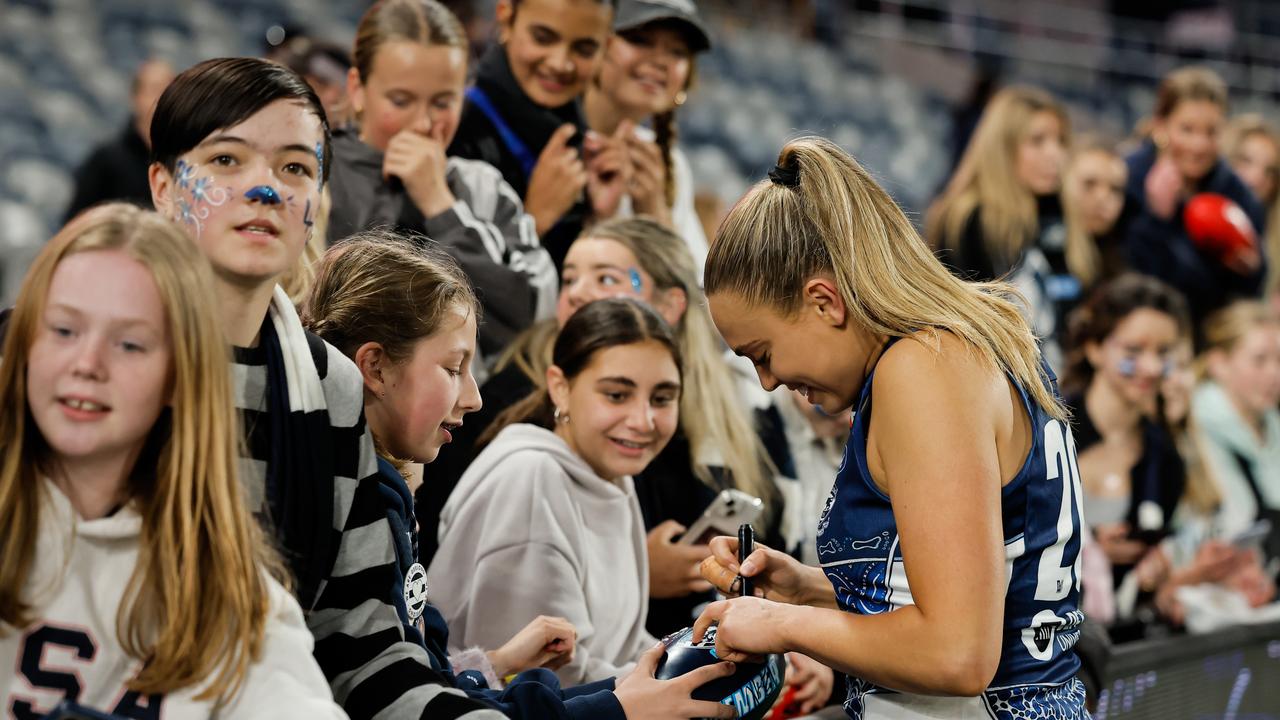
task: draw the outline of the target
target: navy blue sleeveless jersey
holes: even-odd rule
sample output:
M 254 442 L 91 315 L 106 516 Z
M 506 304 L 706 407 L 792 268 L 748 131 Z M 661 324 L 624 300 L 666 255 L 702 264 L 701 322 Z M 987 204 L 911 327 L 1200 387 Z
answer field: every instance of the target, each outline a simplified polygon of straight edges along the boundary
M 1002 656 L 994 680 L 982 697 L 960 701 L 971 709 L 976 701 L 985 705 L 985 716 L 997 718 L 1085 718 L 1083 685 L 1075 678 L 1080 663 L 1073 650 L 1084 615 L 1079 609 L 1082 500 L 1074 444 L 1069 426 L 1045 413 L 1020 386 L 1019 392 L 1033 428 L 1033 445 L 1020 471 L 1002 490 L 1003 533 L 1008 584 L 1005 600 Z M 818 560 L 834 588 L 840 609 L 860 614 L 878 614 L 913 604 L 889 498 L 874 485 L 867 467 L 866 444 L 871 417 L 873 369 L 861 389 L 844 458 L 818 526 Z M 870 695 L 892 692 L 856 678 L 849 678 L 845 707 L 851 718 L 862 718 Z M 970 716 L 957 706 L 955 716 Z M 1057 387 L 1046 365 L 1054 392 Z

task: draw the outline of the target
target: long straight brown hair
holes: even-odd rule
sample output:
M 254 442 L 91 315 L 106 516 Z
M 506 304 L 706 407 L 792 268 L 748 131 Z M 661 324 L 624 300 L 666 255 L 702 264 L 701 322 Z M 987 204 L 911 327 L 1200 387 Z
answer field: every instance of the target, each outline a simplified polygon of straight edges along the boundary
M 172 354 L 170 411 L 152 429 L 149 445 L 130 475 L 128 491 L 142 518 L 137 562 L 117 616 L 117 635 L 126 652 L 143 663 L 128 687 L 145 694 L 164 693 L 194 685 L 201 685 L 200 700 L 233 696 L 261 649 L 269 610 L 268 569 L 280 577 L 280 565 L 246 507 L 237 473 L 239 431 L 230 386 L 229 351 L 218 316 L 211 268 L 184 231 L 155 213 L 121 203 L 96 207 L 75 218 L 45 246 L 25 278 L 5 337 L 0 372 L 0 557 L 0 633 L 25 627 L 40 610 L 23 599 L 36 550 L 42 477 L 56 471 L 55 459 L 30 415 L 26 393 L 28 355 L 41 324 L 51 280 L 60 261 L 76 253 L 111 250 L 122 252 L 149 268 L 165 306 Z

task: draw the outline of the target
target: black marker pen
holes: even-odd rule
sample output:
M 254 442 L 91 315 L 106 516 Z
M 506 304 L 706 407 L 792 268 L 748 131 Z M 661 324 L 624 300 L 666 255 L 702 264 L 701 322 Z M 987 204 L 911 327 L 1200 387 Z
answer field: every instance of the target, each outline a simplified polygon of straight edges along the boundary
M 743 562 L 750 556 L 754 549 L 754 532 L 752 527 L 748 522 L 739 526 L 738 535 L 739 544 L 738 553 L 738 560 L 740 569 Z M 737 579 L 739 584 L 740 596 L 748 597 L 753 594 L 752 580 L 739 574 Z

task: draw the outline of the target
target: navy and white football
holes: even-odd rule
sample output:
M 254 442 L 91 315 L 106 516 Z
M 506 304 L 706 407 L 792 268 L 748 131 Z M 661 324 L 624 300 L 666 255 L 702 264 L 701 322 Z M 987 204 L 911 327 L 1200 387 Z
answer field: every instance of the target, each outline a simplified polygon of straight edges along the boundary
M 735 674 L 714 680 L 695 689 L 692 695 L 694 699 L 712 701 L 735 706 L 740 720 L 762 720 L 775 702 L 782 688 L 785 671 L 785 661 L 783 655 L 768 655 L 762 663 L 737 663 Z M 670 679 L 682 676 L 698 668 L 719 662 L 714 649 L 716 630 L 714 626 L 707 630 L 702 641 L 696 644 L 692 642 L 692 627 L 681 630 L 663 639 L 666 649 L 654 675 L 659 679 Z

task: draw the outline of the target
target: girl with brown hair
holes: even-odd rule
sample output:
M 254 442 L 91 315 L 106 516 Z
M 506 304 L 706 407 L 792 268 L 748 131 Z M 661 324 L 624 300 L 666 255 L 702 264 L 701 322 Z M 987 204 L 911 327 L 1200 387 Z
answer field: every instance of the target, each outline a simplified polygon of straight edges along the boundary
M 333 201 L 328 234 L 331 243 L 357 232 L 384 226 L 430 237 L 455 258 L 479 291 L 484 312 L 480 332 L 481 368 L 490 363 L 523 330 L 552 313 L 556 287 L 556 271 L 515 191 L 491 164 L 445 154 L 459 127 L 467 73 L 467 38 L 461 23 L 445 6 L 434 0 L 380 0 L 367 10 L 358 25 L 347 89 L 357 120 L 357 128 L 334 133 L 334 162 L 329 190 Z
M 449 155 L 485 161 L 497 168 L 523 201 L 526 211 L 533 217 L 540 240 L 559 269 L 569 246 L 592 219 L 613 217 L 627 188 L 629 164 L 621 132 L 606 137 L 588 129 L 579 100 L 597 69 L 612 22 L 615 0 L 499 0 L 495 7 L 499 38 L 479 60 L 472 87 L 468 88 L 457 133 L 449 149 Z
M 1126 195 L 1128 217 L 1123 230 L 1127 261 L 1133 270 L 1159 278 L 1186 296 L 1194 329 L 1198 330 L 1205 317 L 1237 297 L 1256 297 L 1261 293 L 1265 270 L 1265 257 L 1260 248 L 1219 245 L 1221 251 L 1207 248 L 1205 238 L 1214 233 L 1213 243 L 1222 242 L 1222 232 L 1236 238 L 1249 234 L 1262 237 L 1267 230 L 1263 206 L 1222 158 L 1221 135 L 1227 119 L 1228 90 L 1224 81 L 1211 70 L 1201 67 L 1184 67 L 1169 74 L 1160 83 L 1156 97 L 1150 136 L 1127 160 L 1129 171 Z M 1205 195 L 1220 196 L 1216 221 L 1207 229 L 1202 222 L 1190 227 L 1185 212 L 1192 200 Z M 1247 232 L 1240 229 L 1241 224 L 1252 226 Z M 1233 204 L 1244 217 L 1231 210 Z
M 488 636 L 480 642 L 455 633 L 454 639 L 473 644 L 451 649 L 449 628 L 437 607 L 465 580 L 462 575 L 431 584 L 440 590 L 426 599 L 426 571 L 417 561 L 417 528 L 410 486 L 440 482 L 424 468 L 464 425 L 464 416 L 481 408 L 480 396 L 469 366 L 475 350 L 478 300 L 459 267 L 441 251 L 387 231 L 371 231 L 354 236 L 331 248 L 323 260 L 306 311 L 306 325 L 353 360 L 363 377 L 365 412 L 378 451 L 379 479 L 396 542 L 396 562 L 406 594 L 396 600 L 398 613 L 416 629 L 414 640 L 426 646 L 433 668 L 475 697 L 516 718 L 543 718 L 549 713 L 570 718 L 620 718 L 632 700 L 622 688 L 615 694 L 613 679 L 575 690 L 570 698 L 542 674 L 513 675 L 533 668 L 559 669 L 575 658 L 576 628 L 567 620 L 529 608 L 512 614 L 510 637 Z M 474 644 L 491 641 L 489 652 Z
M 645 468 L 670 440 L 678 422 L 682 375 L 681 355 L 670 328 L 654 310 L 632 299 L 614 298 L 593 302 L 572 316 L 557 336 L 544 385 L 504 412 L 491 429 L 496 435 L 471 465 L 441 512 L 440 548 L 427 574 L 430 583 L 451 588 L 438 598 L 441 611 L 464 643 L 487 645 L 512 633 L 522 614 L 537 612 L 566 617 L 580 632 L 574 659 L 556 671 L 567 685 L 622 677 L 615 694 L 631 720 L 641 717 L 666 718 L 734 717 L 733 706 L 690 699 L 693 688 L 732 672 L 732 664 L 718 662 L 672 680 L 654 681 L 653 666 L 664 650 L 643 628 L 648 590 L 643 523 L 635 495 L 633 476 Z

